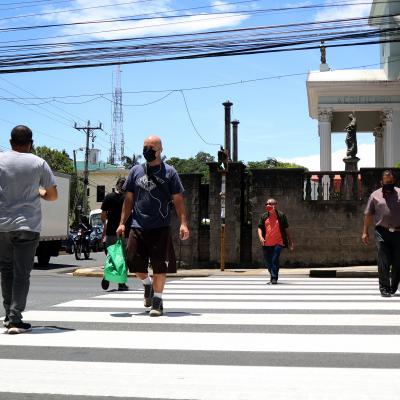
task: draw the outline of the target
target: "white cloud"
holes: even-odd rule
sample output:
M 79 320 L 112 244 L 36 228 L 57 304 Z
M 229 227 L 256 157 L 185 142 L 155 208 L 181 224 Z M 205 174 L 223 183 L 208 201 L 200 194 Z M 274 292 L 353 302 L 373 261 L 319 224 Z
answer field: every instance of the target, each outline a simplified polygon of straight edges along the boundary
M 358 146 L 358 153 L 357 155 L 360 159 L 359 168 L 368 167 L 375 167 L 375 144 L 362 144 Z M 294 163 L 301 165 L 307 168 L 311 171 L 320 171 L 320 158 L 319 154 L 316 155 L 312 155 L 300 157 L 295 157 L 287 159 L 282 159 L 282 161 Z M 346 149 L 341 149 L 332 153 L 332 170 L 339 171 L 344 169 L 344 164 L 343 159 L 346 155 Z
M 157 0 L 147 3 L 134 3 L 122 5 L 116 5 L 123 0 L 95 0 L 74 0 L 65 8 L 50 7 L 43 11 L 54 13 L 41 16 L 45 20 L 58 23 L 69 23 L 108 19 L 122 18 L 129 16 L 140 18 L 155 18 L 132 21 L 108 23 L 104 24 L 79 25 L 63 28 L 60 32 L 65 35 L 79 34 L 98 39 L 115 39 L 129 37 L 138 37 L 150 35 L 159 35 L 196 32 L 239 25 L 250 16 L 243 14 L 229 14 L 229 12 L 236 8 L 217 0 L 210 4 L 213 12 L 226 12 L 226 14 L 210 15 L 207 11 L 195 10 L 191 12 L 176 12 L 183 18 L 165 18 L 166 13 L 175 13 L 171 5 L 174 0 Z M 65 12 L 54 14 L 56 12 L 71 9 L 94 7 L 99 5 L 115 5 L 111 7 L 93 8 L 76 12 Z
M 352 5 L 344 5 L 336 7 L 330 7 L 321 11 L 317 13 L 316 18 L 317 21 L 330 20 L 342 19 L 351 18 L 364 17 L 368 16 L 371 8 L 372 0 L 351 0 Z M 328 5 L 337 4 L 337 0 L 328 0 L 324 3 Z

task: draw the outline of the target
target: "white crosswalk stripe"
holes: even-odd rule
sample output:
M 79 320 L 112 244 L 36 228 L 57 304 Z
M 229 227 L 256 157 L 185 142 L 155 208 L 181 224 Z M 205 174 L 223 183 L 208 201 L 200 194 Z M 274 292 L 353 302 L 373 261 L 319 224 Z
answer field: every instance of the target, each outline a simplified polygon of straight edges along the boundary
M 4 392 L 53 395 L 160 399 L 249 400 L 262 398 L 307 400 L 326 399 L 379 399 L 391 397 L 400 390 L 400 308 L 400 296 L 381 298 L 375 279 L 333 279 L 283 278 L 278 286 L 267 285 L 264 277 L 220 277 L 190 278 L 168 282 L 164 297 L 165 315 L 160 318 L 150 318 L 143 308 L 143 291 L 115 292 L 63 302 L 45 310 L 32 310 L 24 313 L 24 319 L 34 325 L 33 333 L 21 335 L 0 335 L 0 400 Z M 16 359 L 2 358 L 2 349 L 13 349 Z M 19 384 L 15 384 L 15 371 L 19 371 Z M 62 348 L 63 359 L 57 358 Z

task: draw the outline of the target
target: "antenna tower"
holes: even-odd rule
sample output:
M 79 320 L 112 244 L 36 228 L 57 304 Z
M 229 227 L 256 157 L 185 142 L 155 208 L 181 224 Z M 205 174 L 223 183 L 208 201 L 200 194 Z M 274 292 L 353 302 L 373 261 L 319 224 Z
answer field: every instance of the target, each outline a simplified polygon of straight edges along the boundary
M 110 142 L 110 148 L 109 163 L 115 165 L 124 163 L 124 144 L 125 146 L 123 127 L 123 117 L 122 98 L 121 75 L 121 70 L 120 65 L 117 65 L 115 70 L 113 86 L 113 101 L 112 116 L 113 120 L 112 129 L 112 136 Z

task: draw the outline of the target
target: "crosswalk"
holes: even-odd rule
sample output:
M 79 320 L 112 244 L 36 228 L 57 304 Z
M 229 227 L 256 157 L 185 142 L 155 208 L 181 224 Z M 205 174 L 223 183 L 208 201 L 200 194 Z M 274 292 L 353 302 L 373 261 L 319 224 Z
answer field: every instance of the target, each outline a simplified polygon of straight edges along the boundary
M 0 335 L 0 399 L 7 399 L 8 394 L 50 395 L 73 399 L 77 396 L 153 399 L 245 400 L 276 399 L 317 400 L 397 398 L 400 388 L 400 295 L 390 298 L 380 298 L 375 279 L 282 278 L 279 285 L 268 285 L 265 277 L 217 277 L 169 280 L 164 297 L 165 316 L 151 319 L 143 308 L 143 292 L 139 290 L 103 294 L 90 298 L 81 298 L 54 305 L 48 309 L 27 311 L 23 318 L 34 326 L 32 333 L 21 335 Z M 2 357 L 6 350 L 13 356 Z

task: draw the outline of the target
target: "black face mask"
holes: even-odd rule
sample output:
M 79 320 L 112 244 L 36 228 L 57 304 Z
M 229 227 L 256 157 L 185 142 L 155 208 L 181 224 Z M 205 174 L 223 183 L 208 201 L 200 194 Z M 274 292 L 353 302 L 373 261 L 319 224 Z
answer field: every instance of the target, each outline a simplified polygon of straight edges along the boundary
M 395 187 L 395 184 L 393 183 L 389 184 L 384 184 L 383 187 L 383 191 L 388 192 L 393 192 Z
M 143 147 L 143 155 L 147 162 L 151 162 L 155 160 L 156 160 L 156 151 L 154 149 L 150 148 Z

